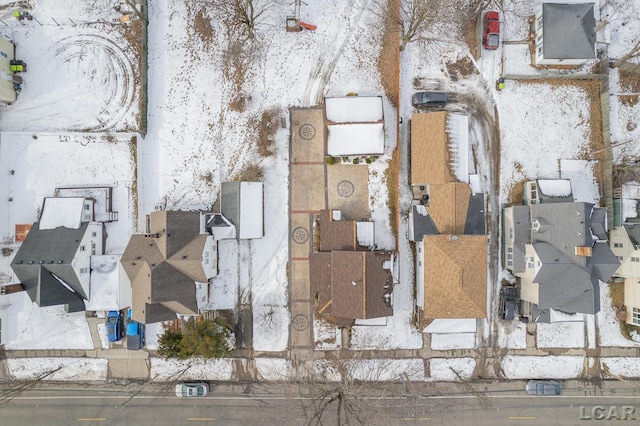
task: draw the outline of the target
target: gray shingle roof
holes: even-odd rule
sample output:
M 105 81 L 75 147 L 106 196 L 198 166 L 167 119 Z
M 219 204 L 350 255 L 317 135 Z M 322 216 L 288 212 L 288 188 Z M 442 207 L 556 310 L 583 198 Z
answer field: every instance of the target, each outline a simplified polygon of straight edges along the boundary
M 596 39 L 594 9 L 594 3 L 567 4 L 561 3 L 543 3 L 543 35 L 544 57 L 548 59 L 586 59 L 595 58 L 595 43 Z
M 38 223 L 34 223 L 29 233 L 18 251 L 11 264 L 13 270 L 32 300 L 40 306 L 50 306 L 64 304 L 69 304 L 74 310 L 83 299 L 87 299 L 88 295 L 84 293 L 82 286 L 71 263 L 89 223 L 84 223 L 77 229 L 59 228 L 47 230 L 39 230 Z M 73 292 L 63 285 L 60 281 L 64 282 Z
M 525 231 L 534 222 L 539 223 L 539 230 L 531 232 L 532 244 L 542 264 L 533 281 L 539 284 L 539 309 L 553 308 L 565 312 L 596 313 L 600 310 L 599 291 L 599 281 L 607 282 L 619 266 L 619 262 L 605 241 L 598 241 L 593 238 L 606 230 L 606 213 L 604 209 L 596 208 L 589 202 L 535 204 L 530 206 L 531 220 L 529 224 L 518 222 L 523 236 Z M 591 247 L 590 255 L 577 255 L 577 247 Z
M 424 207 L 420 208 L 418 205 L 412 206 L 413 212 L 412 216 L 413 218 L 413 235 L 414 241 L 422 241 L 424 235 L 436 235 L 440 233 L 433 221 L 430 215 L 421 213 L 419 210 L 423 211 Z
M 516 273 L 525 271 L 525 255 L 526 249 L 525 245 L 530 242 L 530 227 L 531 223 L 530 210 L 529 206 L 513 206 L 514 236 L 513 270 Z

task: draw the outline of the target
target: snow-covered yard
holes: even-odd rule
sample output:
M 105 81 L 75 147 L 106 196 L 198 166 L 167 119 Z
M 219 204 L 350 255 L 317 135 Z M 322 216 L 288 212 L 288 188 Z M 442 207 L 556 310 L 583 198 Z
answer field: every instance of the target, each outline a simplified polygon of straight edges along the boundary
M 0 34 L 16 41 L 18 56 L 30 65 L 18 102 L 0 110 L 0 162 L 5 170 L 15 170 L 0 195 L 14 202 L 0 205 L 0 236 L 11 235 L 14 224 L 35 222 L 42 198 L 59 186 L 114 185 L 114 206 L 121 220 L 107 225 L 107 252 L 121 254 L 131 233 L 142 230 L 144 215 L 158 208 L 193 210 L 210 209 L 217 200 L 221 181 L 258 178 L 264 182 L 265 235 L 261 240 L 220 242 L 219 276 L 212 280 L 208 309 L 235 309 L 239 301 L 253 305 L 253 348 L 258 351 L 283 351 L 289 345 L 288 220 L 289 107 L 313 105 L 324 96 L 383 95 L 377 63 L 381 33 L 373 24 L 365 0 L 311 2 L 303 7 L 303 18 L 319 26 L 316 32 L 286 33 L 283 28 L 289 7 L 274 8 L 259 29 L 259 41 L 242 46 L 231 43 L 209 4 L 160 0 L 149 9 L 148 127 L 146 136 L 133 145 L 130 134 L 116 133 L 138 130 L 140 86 L 137 51 L 130 41 L 130 24 L 120 22 L 118 12 L 88 8 L 81 0 L 54 0 L 45 2 L 33 13 L 44 25 L 31 21 L 0 28 Z M 588 162 L 592 120 L 589 93 L 573 83 L 509 81 L 504 91 L 493 92 L 493 83 L 500 73 L 541 74 L 529 65 L 530 54 L 523 44 L 506 44 L 501 52 L 486 52 L 477 63 L 480 72 L 471 76 L 488 103 L 497 102 L 501 134 L 500 203 L 508 202 L 513 186 L 526 179 L 570 177 L 575 197 L 580 201 L 599 202 L 592 161 Z M 350 342 L 343 342 L 339 330 L 318 320 L 313 323 L 317 350 L 336 350 L 348 345 L 353 350 L 423 348 L 423 336 L 414 325 L 413 254 L 406 237 L 407 223 L 402 214 L 397 237 L 391 230 L 385 172 L 397 141 L 394 107 L 384 97 L 385 153 L 369 167 L 370 208 L 379 248 L 394 248 L 398 239 L 400 280 L 393 293 L 394 314 L 381 325 L 359 325 L 352 327 Z M 88 349 L 94 347 L 84 314 L 67 314 L 60 308 L 37 308 L 24 294 L 11 303 L 21 326 L 8 349 Z M 436 57 L 412 43 L 402 55 L 400 117 L 410 117 L 409 98 L 417 85 L 439 90 L 469 86 L 469 81 L 451 85 L 443 61 L 468 55 L 466 46 L 453 43 Z M 355 377 L 367 378 L 367 371 L 386 367 L 386 381 L 410 370 L 417 380 L 437 381 L 471 377 L 476 364 L 473 358 L 434 358 L 425 363 L 421 359 L 362 361 L 354 366 Z M 501 364 L 507 378 L 571 378 L 582 374 L 585 358 L 577 356 L 532 357 L 508 355 Z M 151 377 L 155 380 L 229 380 L 233 373 L 232 360 L 191 363 L 152 358 Z M 537 324 L 538 348 L 594 348 L 594 323 Z M 634 127 L 640 107 L 612 95 L 612 139 L 623 143 L 613 151 L 616 162 L 626 155 L 638 155 L 638 129 Z M 516 40 L 527 38 L 527 18 L 542 1 L 505 2 L 503 39 Z M 476 329 L 431 331 L 431 350 L 473 349 L 488 336 Z M 636 346 L 623 338 L 603 288 L 602 311 L 597 315 L 600 346 Z M 51 379 L 106 379 L 106 360 L 64 361 L 67 369 Z M 516 322 L 498 325 L 497 345 L 503 349 L 526 349 L 526 325 Z M 257 375 L 266 380 L 282 380 L 294 373 L 290 361 L 279 358 L 255 358 Z M 14 378 L 29 378 L 58 367 L 54 359 L 30 360 L 30 370 L 19 363 L 8 364 Z M 610 55 L 622 55 L 630 46 L 630 30 L 612 21 Z M 604 361 L 612 374 L 633 377 L 640 373 L 624 359 Z M 147 327 L 147 348 L 156 349 L 160 324 Z M 406 212 L 411 198 L 401 175 L 400 210 Z M 617 70 L 611 73 L 611 93 L 622 91 Z M 77 10 L 77 22 L 69 23 L 63 10 Z M 60 338 L 58 331 L 75 330 Z M 499 283 L 489 283 L 489 293 Z M 637 15 L 639 0 L 632 3 Z M 400 167 L 406 173 L 406 157 Z M 68 133 L 91 130 L 99 133 Z

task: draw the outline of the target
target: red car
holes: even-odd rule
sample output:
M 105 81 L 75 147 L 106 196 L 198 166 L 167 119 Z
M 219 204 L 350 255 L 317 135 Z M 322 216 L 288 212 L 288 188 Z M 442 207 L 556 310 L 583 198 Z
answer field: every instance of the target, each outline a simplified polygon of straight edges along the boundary
M 496 50 L 499 45 L 499 37 L 500 29 L 499 16 L 498 12 L 490 11 L 485 14 L 483 24 L 483 45 L 485 49 L 490 50 Z

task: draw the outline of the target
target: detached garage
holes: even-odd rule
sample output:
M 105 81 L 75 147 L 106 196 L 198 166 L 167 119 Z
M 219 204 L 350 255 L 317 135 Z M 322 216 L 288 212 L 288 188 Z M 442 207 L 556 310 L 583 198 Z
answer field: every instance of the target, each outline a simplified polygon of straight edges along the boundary
M 325 99 L 326 116 L 328 121 L 327 130 L 327 155 L 334 156 L 379 155 L 384 154 L 384 125 L 382 97 L 354 97 L 329 98 Z

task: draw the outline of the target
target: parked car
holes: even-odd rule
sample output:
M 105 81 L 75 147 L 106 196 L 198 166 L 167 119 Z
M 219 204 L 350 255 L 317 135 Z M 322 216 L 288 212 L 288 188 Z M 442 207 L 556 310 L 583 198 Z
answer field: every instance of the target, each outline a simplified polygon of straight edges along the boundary
M 500 299 L 499 312 L 500 318 L 504 320 L 511 321 L 515 319 L 515 313 L 518 301 L 517 290 L 515 287 L 510 286 L 506 286 L 501 288 Z
M 145 339 L 145 326 L 131 319 L 131 309 L 128 309 L 127 313 L 126 332 L 126 339 L 127 349 L 132 350 L 138 350 L 143 348 Z
M 412 105 L 416 107 L 442 107 L 446 105 L 448 100 L 448 97 L 446 93 L 438 92 L 418 92 L 413 95 L 412 100 Z
M 109 342 L 116 342 L 122 339 L 123 333 L 123 318 L 121 312 L 117 311 L 109 311 L 106 318 L 105 325 L 106 323 L 107 335 Z
M 526 390 L 529 395 L 549 396 L 552 395 L 562 395 L 562 385 L 555 381 L 550 380 L 546 381 L 540 380 L 530 380 L 526 385 Z
M 175 390 L 177 397 L 202 397 L 206 396 L 209 390 L 209 387 L 207 383 L 181 383 L 176 385 Z
M 498 12 L 490 11 L 485 14 L 483 22 L 483 45 L 485 49 L 490 50 L 496 50 L 499 45 L 499 37 L 500 29 L 499 16 Z

